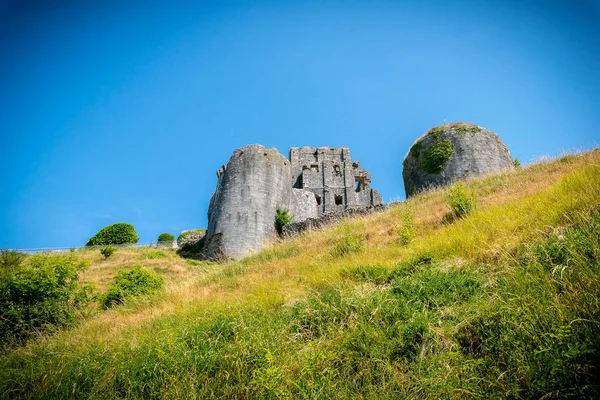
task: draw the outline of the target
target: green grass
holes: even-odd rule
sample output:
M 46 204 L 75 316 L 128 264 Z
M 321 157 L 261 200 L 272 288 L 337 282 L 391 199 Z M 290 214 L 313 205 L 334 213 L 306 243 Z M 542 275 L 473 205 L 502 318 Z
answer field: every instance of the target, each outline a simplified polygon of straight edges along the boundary
M 530 166 L 505 174 L 464 183 L 478 199 L 478 209 L 452 222 L 443 219 L 450 210 L 447 200 L 449 189 L 426 192 L 381 213 L 352 220 L 272 246 L 249 258 L 225 264 L 181 262 L 198 273 L 193 284 L 172 285 L 161 300 L 135 308 L 119 307 L 103 312 L 76 328 L 31 340 L 27 345 L 0 354 L 0 396 L 7 398 L 312 398 L 322 399 L 337 398 L 598 398 L 600 394 L 600 233 L 600 151 Z M 411 224 L 409 240 L 402 240 L 403 224 Z

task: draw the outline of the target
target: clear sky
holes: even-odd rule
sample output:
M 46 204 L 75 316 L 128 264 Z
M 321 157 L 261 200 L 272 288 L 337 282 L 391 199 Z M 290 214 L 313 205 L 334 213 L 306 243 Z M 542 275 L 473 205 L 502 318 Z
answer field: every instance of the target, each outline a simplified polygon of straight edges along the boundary
M 276 148 L 286 156 L 291 146 L 347 146 L 373 177 L 372 185 L 382 193 L 385 201 L 404 199 L 402 161 L 413 141 L 434 125 L 465 120 L 497 132 L 515 157 L 525 163 L 545 155 L 557 155 L 564 151 L 596 147 L 600 141 L 600 6 L 592 0 L 316 1 L 50 1 L 0 1 L 0 247 L 17 248 L 81 246 L 104 225 L 124 221 L 135 225 L 141 242 L 155 241 L 159 233 L 206 227 L 208 202 L 216 184 L 216 170 L 227 161 L 234 149 L 253 142 Z

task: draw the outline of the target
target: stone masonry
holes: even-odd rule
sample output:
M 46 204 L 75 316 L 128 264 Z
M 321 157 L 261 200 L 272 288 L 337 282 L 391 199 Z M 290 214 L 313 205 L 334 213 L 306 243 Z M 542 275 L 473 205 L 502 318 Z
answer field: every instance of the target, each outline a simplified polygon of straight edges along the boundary
M 218 180 L 216 190 L 210 201 L 208 216 L 208 229 L 203 250 L 204 256 L 209 259 L 220 259 L 227 258 L 238 259 L 258 250 L 276 235 L 275 218 L 277 207 L 289 209 L 294 223 L 348 210 L 374 206 L 383 204 L 381 195 L 370 187 L 371 175 L 350 158 L 350 152 L 348 148 L 313 147 L 291 148 L 289 161 L 275 149 L 267 149 L 260 145 L 249 145 L 235 151 L 227 164 L 217 171 Z
M 486 129 L 473 124 L 461 122 L 433 128 L 415 141 L 405 158 L 403 164 L 403 176 L 406 193 L 408 197 L 428 188 L 448 185 L 455 181 L 514 168 L 513 160 L 507 148 L 496 134 Z
M 371 177 L 369 173 L 361 167 L 358 161 L 351 161 L 350 150 L 345 147 L 336 148 L 324 147 L 303 147 L 299 148 L 292 148 L 289 153 L 292 171 L 293 188 L 308 190 L 314 193 L 318 208 L 319 216 L 332 212 L 342 212 L 348 209 L 365 207 L 383 204 L 381 195 L 374 189 L 370 187 Z

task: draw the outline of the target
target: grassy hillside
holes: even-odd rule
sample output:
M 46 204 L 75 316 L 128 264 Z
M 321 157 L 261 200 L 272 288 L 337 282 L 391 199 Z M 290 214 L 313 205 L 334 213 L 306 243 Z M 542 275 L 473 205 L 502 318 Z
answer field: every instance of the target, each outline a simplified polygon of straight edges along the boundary
M 96 283 L 101 293 L 118 270 L 139 263 L 162 274 L 167 282 L 165 292 L 96 313 L 73 328 L 42 336 L 0 354 L 0 393 L 1 397 L 65 398 L 76 397 L 111 398 L 422 398 L 598 398 L 600 394 L 600 155 L 600 150 L 538 163 L 509 173 L 469 181 L 466 186 L 475 193 L 477 209 L 464 218 L 451 218 L 446 189 L 432 191 L 393 205 L 386 211 L 349 221 L 278 244 L 243 260 L 220 265 L 181 259 L 168 249 L 119 250 L 107 260 L 96 251 L 76 252 L 92 264 L 80 279 Z

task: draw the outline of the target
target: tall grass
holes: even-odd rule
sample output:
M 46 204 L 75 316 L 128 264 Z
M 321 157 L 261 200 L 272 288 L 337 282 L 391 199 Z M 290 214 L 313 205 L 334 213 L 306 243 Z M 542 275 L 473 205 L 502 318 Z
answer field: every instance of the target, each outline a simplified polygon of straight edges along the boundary
M 478 198 L 478 209 L 451 224 L 444 220 L 447 190 L 431 191 L 381 213 L 357 219 L 274 246 L 247 259 L 222 265 L 188 265 L 175 259 L 144 259 L 143 255 L 115 253 L 115 260 L 93 262 L 92 267 L 128 260 L 159 266 L 168 263 L 182 270 L 173 277 L 185 277 L 186 286 L 172 280 L 162 301 L 134 310 L 116 308 L 102 313 L 78 328 L 47 336 L 0 355 L 0 395 L 4 397 L 47 398 L 93 397 L 100 398 L 464 398 L 554 398 L 558 397 L 595 398 L 599 396 L 600 323 L 600 154 L 596 152 L 576 158 L 522 168 L 515 172 L 465 183 Z M 412 218 L 412 240 L 404 241 L 398 228 L 407 214 Z

